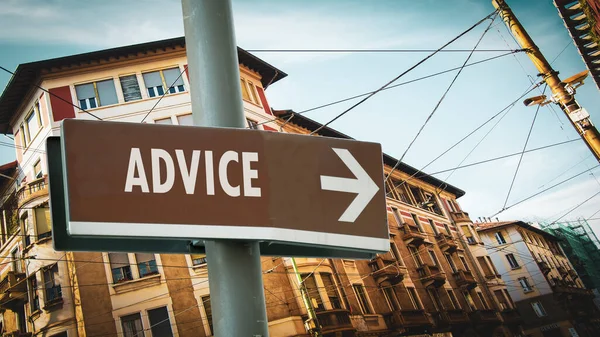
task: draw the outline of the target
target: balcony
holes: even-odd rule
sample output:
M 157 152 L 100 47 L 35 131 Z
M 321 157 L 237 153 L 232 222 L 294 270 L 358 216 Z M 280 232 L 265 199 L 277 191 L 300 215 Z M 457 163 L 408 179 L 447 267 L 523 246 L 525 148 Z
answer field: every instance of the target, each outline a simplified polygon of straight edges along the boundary
M 578 278 L 579 277 L 576 271 L 572 269 L 571 269 L 568 271 L 568 275 L 574 280 Z
M 424 264 L 417 269 L 418 273 L 419 273 L 419 277 L 424 287 L 432 286 L 437 288 L 445 284 L 446 280 L 445 272 L 442 272 L 438 266 Z
M 17 330 L 15 331 L 9 332 L 2 335 L 2 336 L 7 337 L 32 337 L 32 333 L 30 332 L 23 332 L 21 331 Z
M 350 315 L 349 311 L 344 309 L 332 309 L 334 310 L 318 311 L 316 312 L 317 318 L 321 328 L 322 335 L 347 331 L 356 331 L 351 322 Z M 303 318 L 304 320 L 308 319 L 308 316 L 304 315 Z
M 403 239 L 406 244 L 410 244 L 417 247 L 423 244 L 426 238 L 425 233 L 422 233 L 417 226 L 411 225 L 405 222 L 402 226 L 403 234 Z
M 402 310 L 398 311 L 394 311 L 387 316 L 386 320 L 388 327 L 394 330 L 402 330 L 402 332 L 405 328 L 416 327 L 423 327 L 431 326 L 431 322 L 423 310 Z
M 561 294 L 567 294 L 565 295 L 574 294 L 588 296 L 594 296 L 593 291 L 589 289 L 581 288 L 576 287 L 567 285 L 565 282 L 559 282 L 555 281 L 555 284 L 551 286 L 552 289 L 554 293 Z
M 455 252 L 458 248 L 457 244 L 454 240 L 452 236 L 442 233 L 438 233 L 440 234 L 436 235 L 436 239 L 440 248 L 443 252 L 451 253 Z
M 2 279 L 0 282 L 0 309 L 13 309 L 18 306 L 24 304 L 27 300 L 27 285 L 25 275 L 24 273 L 17 273 L 13 271 L 9 271 Z
M 564 277 L 568 275 L 568 271 L 562 266 L 558 266 L 560 267 L 557 267 L 557 270 L 562 277 Z
M 378 256 L 370 261 L 369 263 L 373 271 L 372 275 L 378 284 L 381 284 L 382 282 L 389 281 L 393 285 L 402 282 L 407 272 L 406 267 L 399 265 L 398 261 L 392 258 L 389 253 L 378 255 Z
M 452 310 L 447 310 L 444 314 L 445 317 L 449 324 L 454 325 L 465 324 L 469 324 L 470 322 L 469 317 L 465 311 L 461 309 L 450 309 Z
M 469 291 L 477 286 L 477 282 L 474 277 L 472 273 L 470 271 L 460 270 L 454 273 L 453 274 L 454 279 L 455 277 L 456 282 L 459 287 L 466 287 Z
M 49 195 L 48 194 L 48 186 L 47 177 L 44 177 L 34 180 L 19 188 L 16 193 L 18 202 L 18 208 L 37 198 Z
M 471 219 L 469 217 L 468 213 L 460 211 L 461 212 L 451 212 L 451 215 L 453 219 L 456 223 L 459 223 L 464 222 L 471 223 Z
M 521 324 L 523 320 L 522 318 L 516 309 L 506 309 L 502 311 L 501 312 L 501 316 L 505 324 L 512 325 Z
M 495 310 L 489 309 L 485 309 L 481 310 L 477 310 L 470 313 L 470 318 L 473 322 L 475 324 L 501 324 L 501 321 Z
M 551 269 L 547 262 L 543 261 L 536 261 L 540 269 L 544 275 L 547 275 L 551 270 Z

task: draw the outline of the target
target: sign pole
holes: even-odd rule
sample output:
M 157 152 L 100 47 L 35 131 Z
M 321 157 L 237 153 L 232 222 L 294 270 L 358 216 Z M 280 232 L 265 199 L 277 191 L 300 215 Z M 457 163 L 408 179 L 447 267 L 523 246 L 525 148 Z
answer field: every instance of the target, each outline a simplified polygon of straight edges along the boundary
M 232 13 L 231 0 L 182 0 L 182 5 L 190 84 L 190 92 L 194 125 L 199 126 L 241 128 L 246 128 L 241 95 L 239 66 Z M 214 331 L 214 336 L 243 336 L 268 337 L 268 329 L 259 246 L 259 242 L 235 242 L 220 240 L 206 240 L 205 244 L 209 273 L 209 282 Z

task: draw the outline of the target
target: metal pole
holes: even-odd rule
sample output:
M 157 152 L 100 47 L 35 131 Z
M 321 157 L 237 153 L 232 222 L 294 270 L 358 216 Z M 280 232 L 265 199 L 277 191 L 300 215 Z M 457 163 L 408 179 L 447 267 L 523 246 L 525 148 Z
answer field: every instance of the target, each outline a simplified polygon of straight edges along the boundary
M 241 93 L 239 67 L 232 14 L 231 0 L 182 0 L 182 4 L 190 84 L 190 92 L 194 125 L 199 126 L 245 128 L 245 123 Z M 206 252 L 209 271 L 209 283 L 213 316 L 214 335 L 222 337 L 239 336 L 268 337 L 268 328 L 259 247 L 258 242 L 234 242 L 219 240 L 205 241 Z

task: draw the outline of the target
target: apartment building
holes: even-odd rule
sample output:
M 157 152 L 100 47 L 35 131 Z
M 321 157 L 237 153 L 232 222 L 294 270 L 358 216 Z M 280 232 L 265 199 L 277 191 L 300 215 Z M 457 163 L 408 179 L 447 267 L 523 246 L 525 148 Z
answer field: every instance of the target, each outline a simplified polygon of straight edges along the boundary
M 205 255 L 102 252 L 55 252 L 52 247 L 52 226 L 48 210 L 47 165 L 43 143 L 48 136 L 59 135 L 60 121 L 66 118 L 95 119 L 140 123 L 191 125 L 191 113 L 184 38 L 176 38 L 19 65 L 0 99 L 0 132 L 14 135 L 17 162 L 0 167 L 10 179 L 3 180 L 0 270 L 0 313 L 3 336 L 153 336 L 213 336 L 212 313 Z M 325 336 L 405 336 L 431 334 L 438 336 L 518 336 L 519 317 L 505 315 L 513 308 L 511 300 L 501 299 L 478 275 L 485 275 L 456 224 L 473 225 L 456 201 L 465 192 L 402 163 L 392 172 L 397 160 L 384 154 L 385 174 L 391 174 L 387 185 L 390 251 L 369 261 L 359 260 L 295 258 L 297 270 L 309 300 L 305 302 L 291 258 L 263 256 L 262 261 L 270 336 L 305 336 L 316 328 Z M 321 125 L 291 111 L 272 111 L 264 90 L 286 76 L 284 72 L 238 48 L 243 104 L 249 128 L 272 132 L 306 133 L 317 130 Z M 350 138 L 326 126 L 318 131 L 319 136 Z M 306 324 L 308 312 L 307 304 L 317 312 L 317 324 Z
M 593 302 L 594 295 L 590 289 L 586 289 L 579 276 L 559 245 L 555 236 L 536 227 L 521 221 L 477 223 L 477 231 L 492 261 L 494 267 L 501 275 L 516 306 L 520 315 L 524 318 L 524 328 L 527 335 L 532 337 L 585 336 L 598 336 L 600 332 L 598 323 L 600 317 L 597 309 Z

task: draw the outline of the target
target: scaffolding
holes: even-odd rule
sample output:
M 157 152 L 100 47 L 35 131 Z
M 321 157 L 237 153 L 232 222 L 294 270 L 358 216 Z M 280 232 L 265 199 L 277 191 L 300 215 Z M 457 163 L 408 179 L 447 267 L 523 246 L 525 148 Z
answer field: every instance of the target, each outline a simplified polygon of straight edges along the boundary
M 600 290 L 600 242 L 588 222 L 584 219 L 578 219 L 574 221 L 567 221 L 559 223 L 552 223 L 548 224 L 542 223 L 539 224 L 542 229 L 556 236 L 559 240 L 561 247 L 575 268 L 586 288 Z

